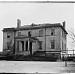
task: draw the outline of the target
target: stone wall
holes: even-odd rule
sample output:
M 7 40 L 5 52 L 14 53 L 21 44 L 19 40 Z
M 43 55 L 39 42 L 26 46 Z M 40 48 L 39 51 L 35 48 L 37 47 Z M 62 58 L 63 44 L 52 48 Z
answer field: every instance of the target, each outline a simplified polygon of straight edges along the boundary
M 38 47 L 38 43 L 34 43 L 32 44 L 32 48 L 33 50 L 32 53 L 35 51 L 41 50 L 40 51 L 45 51 L 46 50 L 46 51 L 59 51 L 62 50 L 62 41 L 63 41 L 63 48 L 65 50 L 66 49 L 66 45 L 65 45 L 66 44 L 66 39 L 65 39 L 62 37 L 62 29 L 60 27 L 51 27 L 51 28 L 46 28 L 46 37 L 45 37 L 45 28 L 42 28 L 42 29 L 34 29 L 34 30 L 20 30 L 20 31 L 16 31 L 14 35 L 14 32 L 11 31 L 11 32 L 5 32 L 3 33 L 3 50 L 7 50 L 7 42 L 11 42 L 11 46 L 13 46 L 14 45 L 14 37 L 18 37 L 18 32 L 22 33 L 20 35 L 28 36 L 28 31 L 31 31 L 31 37 L 35 37 L 40 40 L 39 41 L 42 41 L 42 49 L 39 49 L 39 47 Z M 55 40 L 55 49 L 51 49 L 51 40 Z M 55 29 L 55 35 L 51 35 L 51 29 Z M 43 35 L 42 36 L 39 36 L 39 32 L 41 30 L 43 31 Z M 7 38 L 8 33 L 10 35 L 10 38 Z M 18 46 L 15 44 L 15 46 Z M 23 53 L 22 50 L 21 53 Z M 45 40 L 46 40 L 46 43 Z M 47 38 L 45 39 L 45 38 Z M 20 46 L 22 46 L 20 45 Z M 16 47 L 15 48 L 16 49 Z M 23 39 L 22 39 L 23 40 Z M 24 40 L 25 40 L 25 39 Z M 21 47 L 20 47 L 21 48 Z M 21 49 L 20 49 L 21 50 Z

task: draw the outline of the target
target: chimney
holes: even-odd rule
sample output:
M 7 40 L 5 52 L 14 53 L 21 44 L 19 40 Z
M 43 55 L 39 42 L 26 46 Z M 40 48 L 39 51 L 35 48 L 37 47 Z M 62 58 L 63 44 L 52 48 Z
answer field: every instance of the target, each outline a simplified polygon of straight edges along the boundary
M 63 27 L 65 30 L 65 20 L 63 23 Z
M 21 25 L 21 20 L 17 19 L 17 27 L 18 29 Z
M 30 25 L 34 26 L 36 24 L 33 23 Z

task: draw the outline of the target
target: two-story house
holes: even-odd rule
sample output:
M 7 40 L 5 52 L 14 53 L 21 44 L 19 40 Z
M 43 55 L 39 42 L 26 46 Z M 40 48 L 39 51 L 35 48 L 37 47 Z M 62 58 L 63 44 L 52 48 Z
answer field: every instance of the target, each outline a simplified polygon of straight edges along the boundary
M 21 22 L 18 18 L 17 23 L 17 27 L 13 28 L 4 28 L 3 31 L 3 52 L 9 52 L 9 51 L 14 53 L 16 54 L 20 54 L 27 55 L 32 54 L 36 51 L 45 51 L 46 53 L 46 54 L 50 55 L 48 54 L 53 54 L 54 56 L 54 54 L 58 55 L 59 59 L 61 55 L 61 53 L 64 49 L 65 51 L 66 49 L 66 41 L 67 43 L 66 39 L 67 31 L 65 29 L 65 21 L 64 21 L 62 26 L 61 23 L 49 24 L 50 23 L 44 24 L 33 24 L 33 23 L 30 25 L 26 25 L 22 26 L 21 23 Z

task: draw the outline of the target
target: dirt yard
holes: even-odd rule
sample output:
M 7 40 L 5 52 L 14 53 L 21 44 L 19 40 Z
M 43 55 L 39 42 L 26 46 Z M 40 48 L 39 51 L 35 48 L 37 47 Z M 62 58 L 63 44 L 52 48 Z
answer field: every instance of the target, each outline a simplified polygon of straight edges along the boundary
M 67 67 L 65 66 L 65 62 L 43 62 L 39 61 L 41 62 L 37 61 L 0 61 L 0 73 L 75 73 L 75 62 L 67 62 Z

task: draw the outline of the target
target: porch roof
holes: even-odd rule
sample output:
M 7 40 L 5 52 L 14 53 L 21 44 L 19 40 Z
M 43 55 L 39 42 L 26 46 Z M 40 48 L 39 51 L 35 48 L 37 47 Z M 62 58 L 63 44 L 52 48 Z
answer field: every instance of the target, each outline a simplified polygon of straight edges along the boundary
M 36 37 L 32 37 L 24 36 L 17 36 L 19 37 L 15 37 L 15 39 L 27 39 L 32 40 L 39 41 Z

